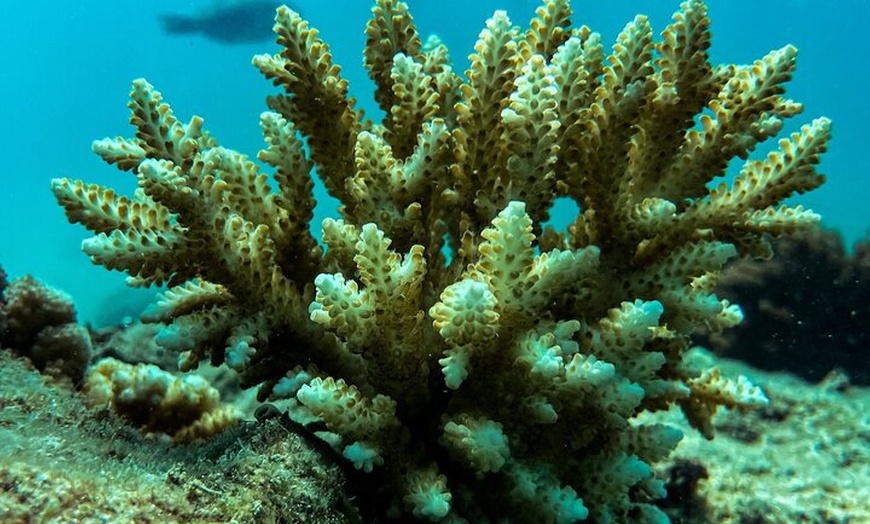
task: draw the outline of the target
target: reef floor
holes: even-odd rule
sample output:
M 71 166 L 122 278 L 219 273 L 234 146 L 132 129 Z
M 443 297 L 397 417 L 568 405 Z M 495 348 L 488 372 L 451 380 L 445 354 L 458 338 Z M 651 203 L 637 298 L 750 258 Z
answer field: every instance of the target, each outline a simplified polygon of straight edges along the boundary
M 85 409 L 77 393 L 51 383 L 23 360 L 0 350 L 0 519 L 4 524 L 67 523 L 356 523 L 364 522 L 357 507 L 363 498 L 328 454 L 276 420 L 244 422 L 204 444 L 174 445 L 144 436 L 107 411 Z M 765 373 L 734 362 L 716 361 L 728 375 L 744 374 L 764 387 L 772 401 L 769 407 L 746 414 L 722 412 L 716 418 L 717 437 L 709 442 L 688 427 L 677 410 L 643 417 L 679 426 L 686 436 L 670 460 L 657 466 L 669 485 L 669 497 L 661 503 L 677 524 L 778 524 L 783 523 L 870 524 L 870 388 L 851 387 L 844 375 L 835 373 L 816 386 L 785 374 Z M 710 360 L 715 358 L 704 352 L 696 352 L 691 358 Z

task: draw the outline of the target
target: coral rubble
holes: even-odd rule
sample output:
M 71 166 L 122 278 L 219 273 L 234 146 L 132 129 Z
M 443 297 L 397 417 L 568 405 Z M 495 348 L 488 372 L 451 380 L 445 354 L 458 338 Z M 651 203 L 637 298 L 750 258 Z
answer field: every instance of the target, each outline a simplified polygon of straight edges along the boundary
M 365 64 L 377 87 L 375 98 L 386 114 L 380 123 L 364 118 L 319 33 L 291 9 L 279 8 L 275 26 L 280 53 L 255 57 L 254 63 L 283 93 L 272 96 L 260 120 L 267 146 L 257 155 L 270 174 L 245 155 L 218 145 L 198 116 L 183 124 L 148 81 L 135 80 L 129 106 L 136 137 L 99 139 L 93 148 L 104 160 L 137 177 L 139 188 L 129 197 L 81 180 L 55 179 L 51 188 L 70 219 L 95 233 L 82 246 L 95 263 L 128 273 L 130 284 L 171 286 L 142 319 L 163 324 L 157 342 L 179 352 L 182 371 L 205 359 L 234 368 L 263 398 L 291 398 L 290 416 L 309 425 L 358 469 L 371 472 L 391 498 L 386 512 L 442 522 L 664 522 L 667 517 L 651 503 L 665 492 L 650 466 L 668 455 L 682 436 L 680 430 L 636 421 L 637 414 L 679 405 L 692 426 L 711 438 L 717 406 L 743 408 L 767 403 L 764 394 L 742 377 L 732 381 L 713 369 L 695 369 L 682 358 L 696 329 L 722 330 L 741 321 L 740 309 L 715 295 L 718 273 L 729 258 L 770 254 L 765 236 L 792 233 L 819 220 L 811 211 L 781 204 L 786 197 L 814 189 L 825 180 L 815 169 L 829 137 L 829 120 L 820 117 L 785 139 L 764 160 L 748 160 L 732 185 L 713 185 L 734 157 L 745 159 L 758 143 L 774 136 L 802 107 L 782 94 L 795 66 L 796 49 L 788 45 L 745 67 L 709 63 L 709 20 L 701 0 L 686 1 L 657 42 L 645 16 L 627 24 L 609 55 L 590 28 L 572 26 L 568 0 L 546 0 L 525 31 L 498 10 L 481 33 L 464 78 L 453 70 L 445 47 L 435 37 L 423 42 L 403 1 L 378 0 L 366 30 Z M 314 168 L 330 193 L 341 201 L 340 218 L 323 221 L 323 247 L 308 232 L 314 204 L 311 173 Z M 566 232 L 542 228 L 555 198 L 575 200 L 581 211 Z
M 667 511 L 675 522 L 687 524 L 789 524 L 800 522 L 819 524 L 832 523 L 870 523 L 870 448 L 867 444 L 870 433 L 870 389 L 851 385 L 843 375 L 833 372 L 820 382 L 812 385 L 790 374 L 762 372 L 739 361 L 715 360 L 728 374 L 751 373 L 771 398 L 769 406 L 747 413 L 719 412 L 713 420 L 718 434 L 714 442 L 709 442 L 690 431 L 680 414 L 674 411 L 654 414 L 654 420 L 686 429 L 685 437 L 672 456 L 673 465 L 669 467 L 672 481 L 677 470 L 689 468 L 701 469 L 693 486 L 669 486 L 668 498 L 673 504 Z M 701 362 L 712 362 L 712 355 L 704 351 L 692 351 L 688 358 Z M 681 493 L 685 496 L 680 502 L 671 497 Z

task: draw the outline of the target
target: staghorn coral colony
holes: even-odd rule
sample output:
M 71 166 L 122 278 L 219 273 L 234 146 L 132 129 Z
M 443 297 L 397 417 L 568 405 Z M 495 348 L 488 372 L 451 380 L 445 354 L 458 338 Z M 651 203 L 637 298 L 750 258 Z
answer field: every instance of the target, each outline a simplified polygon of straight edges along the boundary
M 131 197 L 79 180 L 55 179 L 51 188 L 70 219 L 95 233 L 82 246 L 95 263 L 128 273 L 131 286 L 170 286 L 142 320 L 163 324 L 157 342 L 178 352 L 183 371 L 205 359 L 236 369 L 247 387 L 259 386 L 259 399 L 289 399 L 289 416 L 310 428 L 391 496 L 387 513 L 440 522 L 667 522 L 653 503 L 665 490 L 650 466 L 668 455 L 681 438 L 680 430 L 636 421 L 637 414 L 679 406 L 693 427 L 712 438 L 711 417 L 719 406 L 742 408 L 766 403 L 765 395 L 744 378 L 726 379 L 715 369 L 694 369 L 682 359 L 694 330 L 718 331 L 741 322 L 740 309 L 714 295 L 719 272 L 730 258 L 769 255 L 767 236 L 791 233 L 818 222 L 817 214 L 781 202 L 824 183 L 815 168 L 829 138 L 829 120 L 815 119 L 761 160 L 748 160 L 732 184 L 716 183 L 734 157 L 744 159 L 761 142 L 776 135 L 801 105 L 782 96 L 795 66 L 796 48 L 785 46 L 749 65 L 711 65 L 707 52 L 711 36 L 704 2 L 686 1 L 657 41 L 645 16 L 628 23 L 609 53 L 591 29 L 572 25 L 568 0 L 545 0 L 527 29 L 520 29 L 500 10 L 485 24 L 464 77 L 453 71 L 446 48 L 435 38 L 422 41 L 404 2 L 377 0 L 368 27 L 364 59 L 385 117 L 377 123 L 363 117 L 317 31 L 291 9 L 279 8 L 275 26 L 280 52 L 255 57 L 254 64 L 283 92 L 270 97 L 260 120 L 266 144 L 257 157 L 267 170 L 239 152 L 219 146 L 196 116 L 184 125 L 148 81 L 135 80 L 129 105 L 136 137 L 99 139 L 93 149 L 108 162 L 137 177 L 139 187 Z M 340 217 L 322 223 L 322 245 L 311 235 L 313 170 L 341 203 Z M 576 201 L 580 211 L 565 232 L 543 227 L 555 198 Z

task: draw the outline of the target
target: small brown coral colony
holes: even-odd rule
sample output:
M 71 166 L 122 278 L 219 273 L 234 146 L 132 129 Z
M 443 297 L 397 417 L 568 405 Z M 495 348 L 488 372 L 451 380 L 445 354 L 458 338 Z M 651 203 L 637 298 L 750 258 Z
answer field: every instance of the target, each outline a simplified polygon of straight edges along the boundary
M 76 312 L 72 299 L 64 293 L 48 286 L 29 275 L 18 278 L 7 284 L 5 275 L 0 268 L 0 348 L 8 348 L 31 360 L 36 368 L 69 385 L 79 385 L 91 355 L 91 340 L 88 331 L 76 322 Z
M 694 370 L 682 360 L 694 329 L 720 330 L 740 322 L 740 310 L 714 294 L 719 272 L 729 258 L 768 254 L 767 236 L 793 232 L 819 220 L 811 211 L 781 204 L 789 196 L 814 189 L 824 181 L 815 169 L 829 137 L 829 120 L 820 118 L 803 127 L 762 160 L 748 160 L 732 185 L 712 185 L 734 157 L 746 158 L 758 143 L 774 136 L 802 107 L 782 94 L 795 66 L 796 49 L 786 45 L 749 65 L 711 65 L 709 20 L 701 0 L 686 1 L 657 42 L 645 16 L 628 23 L 609 54 L 590 28 L 572 26 L 568 0 L 545 0 L 527 29 L 520 29 L 500 10 L 485 24 L 464 77 L 453 71 L 446 48 L 434 37 L 423 43 L 404 2 L 377 0 L 368 26 L 365 59 L 384 118 L 374 123 L 357 110 L 327 46 L 298 14 L 281 7 L 275 22 L 279 53 L 255 57 L 254 64 L 284 92 L 270 97 L 260 120 L 267 146 L 257 155 L 269 174 L 245 155 L 218 145 L 197 116 L 182 124 L 148 81 L 135 80 L 130 102 L 135 138 L 109 138 L 93 143 L 98 155 L 137 178 L 139 187 L 131 197 L 80 180 L 56 179 L 51 187 L 69 217 L 95 233 L 82 246 L 95 263 L 128 273 L 131 285 L 170 285 L 143 320 L 164 323 L 158 342 L 179 352 L 181 369 L 191 369 L 204 358 L 236 368 L 247 386 L 259 385 L 261 397 L 292 398 L 291 417 L 324 421 L 329 444 L 390 494 L 389 512 L 438 522 L 663 522 L 667 519 L 651 502 L 664 493 L 650 466 L 673 450 L 681 433 L 665 426 L 639 424 L 634 415 L 678 404 L 696 428 L 711 436 L 710 418 L 718 406 L 748 407 L 767 401 L 744 377 L 732 382 L 715 370 Z M 341 204 L 340 218 L 323 221 L 322 247 L 310 233 L 313 168 Z M 541 230 L 554 199 L 571 198 L 581 210 L 567 231 Z

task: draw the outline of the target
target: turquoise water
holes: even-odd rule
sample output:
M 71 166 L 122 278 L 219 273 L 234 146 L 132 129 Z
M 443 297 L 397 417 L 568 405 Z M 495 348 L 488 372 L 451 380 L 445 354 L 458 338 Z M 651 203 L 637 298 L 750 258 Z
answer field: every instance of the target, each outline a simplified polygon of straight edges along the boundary
M 257 119 L 272 88 L 249 63 L 254 54 L 278 50 L 271 41 L 227 46 L 196 36 L 167 36 L 161 31 L 157 15 L 169 12 L 191 13 L 209 6 L 211 2 L 147 2 L 92 0 L 80 2 L 49 1 L 37 2 L 3 2 L 0 8 L 0 47 L 3 57 L 0 102 L 4 123 L 0 128 L 3 157 L 0 196 L 0 261 L 11 277 L 29 273 L 74 295 L 82 320 L 107 323 L 138 314 L 153 292 L 126 289 L 123 276 L 92 265 L 78 249 L 85 232 L 78 226 L 69 225 L 48 189 L 51 177 L 69 176 L 131 192 L 135 179 L 108 166 L 89 151 L 92 139 L 129 134 L 127 97 L 132 79 L 144 76 L 162 92 L 180 118 L 186 120 L 195 113 L 205 118 L 207 128 L 226 146 L 254 155 L 262 143 Z M 805 104 L 805 113 L 788 124 L 789 132 L 821 114 L 833 119 L 835 139 L 819 170 L 830 177 L 827 185 L 800 200 L 824 216 L 826 224 L 842 231 L 850 244 L 863 236 L 870 222 L 870 167 L 864 143 L 870 108 L 863 100 L 870 81 L 870 69 L 865 60 L 870 48 L 863 26 L 870 15 L 870 3 L 856 0 L 835 3 L 801 1 L 763 2 L 744 0 L 710 1 L 714 36 L 712 52 L 713 61 L 746 63 L 790 42 L 800 49 L 797 72 L 787 95 Z M 457 68 L 462 69 L 483 24 L 495 9 L 506 9 L 516 24 L 525 26 L 539 2 L 517 0 L 409 1 L 421 34 L 437 33 L 447 44 Z M 370 115 L 377 113 L 361 57 L 370 3 L 365 0 L 330 2 L 298 0 L 297 4 L 329 44 L 360 104 Z M 575 20 L 601 33 L 609 46 L 622 26 L 638 12 L 648 14 L 657 33 L 666 26 L 679 2 L 667 0 L 574 1 Z M 318 209 L 320 217 L 333 212 L 327 204 Z

